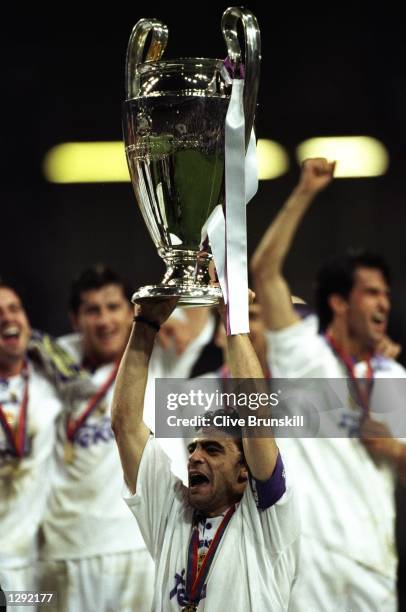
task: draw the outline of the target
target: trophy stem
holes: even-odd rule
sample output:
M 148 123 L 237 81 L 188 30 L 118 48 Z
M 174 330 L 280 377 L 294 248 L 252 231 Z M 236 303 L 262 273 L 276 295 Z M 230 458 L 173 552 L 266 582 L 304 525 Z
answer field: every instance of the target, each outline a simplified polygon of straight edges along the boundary
M 182 307 L 190 307 L 213 306 L 219 303 L 222 295 L 219 287 L 210 286 L 209 264 L 213 257 L 209 253 L 190 250 L 175 250 L 160 253 L 166 264 L 167 269 L 161 284 L 142 287 L 132 296 L 132 303 L 140 303 L 149 299 L 165 299 L 175 297 L 179 298 L 178 305 Z

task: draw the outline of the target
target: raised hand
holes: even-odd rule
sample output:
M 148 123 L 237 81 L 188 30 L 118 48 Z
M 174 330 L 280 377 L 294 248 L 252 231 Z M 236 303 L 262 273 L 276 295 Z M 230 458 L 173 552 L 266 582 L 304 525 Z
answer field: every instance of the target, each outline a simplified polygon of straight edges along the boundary
M 388 358 L 396 360 L 399 356 L 402 350 L 402 346 L 392 340 L 388 336 L 384 336 L 379 343 L 376 348 L 376 352 L 381 355 Z
M 135 306 L 135 315 L 143 318 L 151 322 L 160 326 L 167 320 L 177 305 L 178 298 L 158 298 L 155 300 L 151 298 L 144 301 L 142 303 Z
M 302 165 L 302 169 L 298 187 L 298 189 L 310 194 L 316 194 L 325 188 L 332 181 L 336 162 L 329 162 L 323 158 L 306 159 Z

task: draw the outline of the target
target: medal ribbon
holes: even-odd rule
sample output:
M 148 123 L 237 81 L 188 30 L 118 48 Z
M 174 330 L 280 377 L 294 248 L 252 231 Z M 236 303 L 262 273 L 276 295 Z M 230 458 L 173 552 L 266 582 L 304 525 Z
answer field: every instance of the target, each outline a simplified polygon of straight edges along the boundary
M 101 387 L 90 399 L 81 415 L 78 419 L 71 419 L 68 415 L 66 430 L 67 438 L 72 444 L 77 432 L 97 406 L 104 396 L 105 396 L 115 379 L 119 368 L 119 360 L 115 365 L 111 373 L 105 382 Z
M 364 379 L 357 378 L 355 374 L 355 360 L 343 351 L 331 334 L 326 334 L 326 340 L 335 354 L 345 367 L 353 385 L 357 398 L 358 402 L 361 406 L 366 417 L 369 413 L 370 394 L 371 395 L 373 384 L 373 370 L 371 364 L 371 355 L 366 359 L 367 368 L 367 372 Z
M 198 569 L 199 528 L 198 525 L 198 519 L 194 521 L 192 534 L 189 545 L 187 568 L 186 593 L 189 603 L 197 606 L 200 601 L 203 588 L 213 560 L 216 551 L 226 528 L 230 520 L 236 509 L 236 505 L 232 505 L 226 513 L 221 523 L 217 529 L 213 539 L 209 547 L 206 555 L 199 570 Z
M 29 394 L 28 389 L 29 375 L 27 362 L 24 362 L 22 373 L 25 382 L 24 386 L 23 397 L 19 408 L 17 425 L 14 432 L 6 417 L 3 406 L 0 403 L 0 423 L 5 433 L 9 444 L 13 450 L 15 457 L 23 458 L 26 450 L 27 415 Z

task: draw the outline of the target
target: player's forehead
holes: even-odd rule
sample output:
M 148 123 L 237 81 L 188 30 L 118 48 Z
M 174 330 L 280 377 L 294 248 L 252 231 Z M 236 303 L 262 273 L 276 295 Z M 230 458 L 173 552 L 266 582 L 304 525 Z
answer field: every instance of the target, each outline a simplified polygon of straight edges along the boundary
M 99 288 L 85 289 L 87 290 L 82 291 L 80 297 L 82 306 L 100 305 L 108 303 L 127 303 L 123 288 L 119 284 L 115 284 L 107 284 Z
M 383 273 L 380 269 L 376 268 L 372 268 L 360 266 L 355 269 L 354 274 L 354 287 L 360 288 L 369 287 L 376 287 L 385 291 L 389 290 L 389 286 L 385 278 Z
M 0 306 L 4 307 L 13 306 L 17 306 L 23 309 L 23 306 L 20 298 L 16 292 L 11 288 L 3 285 L 0 289 Z
M 216 428 L 212 428 L 208 431 L 204 430 L 191 440 L 188 445 L 188 449 L 192 450 L 197 447 L 204 448 L 208 447 L 211 445 L 216 446 L 225 450 L 231 450 L 237 448 L 234 438 L 225 432 Z

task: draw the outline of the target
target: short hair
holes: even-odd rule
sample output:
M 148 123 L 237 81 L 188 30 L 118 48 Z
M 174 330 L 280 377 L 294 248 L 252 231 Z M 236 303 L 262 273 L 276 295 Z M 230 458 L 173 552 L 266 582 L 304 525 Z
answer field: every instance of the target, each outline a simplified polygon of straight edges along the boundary
M 333 257 L 324 264 L 319 271 L 316 282 L 315 293 L 316 308 L 319 318 L 321 332 L 325 330 L 333 319 L 333 313 L 329 304 L 329 297 L 335 293 L 347 299 L 354 285 L 356 270 L 360 268 L 368 268 L 380 270 L 389 286 L 390 282 L 390 271 L 388 266 L 383 257 L 377 254 L 363 250 L 349 250 L 345 254 Z
M 17 286 L 13 283 L 8 282 L 8 280 L 1 276 L 0 277 L 0 289 L 7 289 L 11 291 L 17 296 L 21 303 L 24 309 L 25 309 L 23 296 L 23 288 Z
M 132 290 L 126 279 L 125 279 L 116 272 L 103 264 L 97 264 L 84 270 L 72 283 L 69 304 L 70 311 L 77 315 L 82 299 L 82 293 L 89 290 L 96 290 L 108 285 L 118 285 L 122 290 L 124 295 L 129 301 L 131 300 Z

